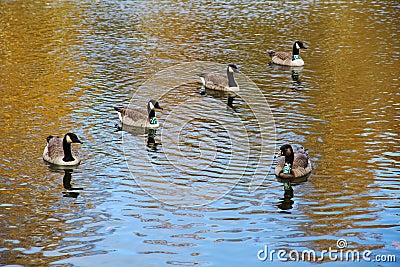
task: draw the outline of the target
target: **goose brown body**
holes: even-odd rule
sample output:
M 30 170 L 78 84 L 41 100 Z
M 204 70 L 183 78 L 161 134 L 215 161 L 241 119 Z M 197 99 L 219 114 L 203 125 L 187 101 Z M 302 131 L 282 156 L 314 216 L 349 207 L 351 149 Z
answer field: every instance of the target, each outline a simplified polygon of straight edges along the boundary
M 43 155 L 43 159 L 48 162 L 52 164 L 63 166 L 73 166 L 77 165 L 81 162 L 80 153 L 75 147 L 70 144 L 75 143 L 82 143 L 75 134 L 71 133 L 67 133 L 63 138 L 56 136 L 49 136 L 46 138 L 47 144 L 44 150 Z
M 237 66 L 233 64 L 229 64 L 227 68 L 227 75 L 225 75 L 218 73 L 213 72 L 211 73 L 207 73 L 200 75 L 200 78 L 202 82 L 204 87 L 208 89 L 220 91 L 228 91 L 235 92 L 239 91 L 239 86 L 236 81 L 233 74 L 234 72 L 238 72 L 238 70 Z
M 281 178 L 296 178 L 305 176 L 311 173 L 312 169 L 311 161 L 309 155 L 304 149 L 300 149 L 293 153 L 293 150 L 290 145 L 285 145 L 281 147 L 281 154 L 278 155 L 284 155 L 285 157 L 280 158 L 275 169 L 275 175 Z M 290 173 L 285 173 L 284 168 L 287 163 L 291 164 Z M 287 152 L 289 149 L 291 152 Z M 292 162 L 290 161 L 292 157 Z
M 291 52 L 276 52 L 272 50 L 267 51 L 273 63 L 275 64 L 287 66 L 297 67 L 302 66 L 304 65 L 304 61 L 300 57 L 299 53 L 301 48 L 305 49 L 307 48 L 302 42 L 296 41 L 293 45 L 293 51 Z
M 160 127 L 155 113 L 155 109 L 162 110 L 158 102 L 154 100 L 150 100 L 148 103 L 147 110 L 143 109 L 134 108 L 128 107 L 113 107 L 118 112 L 119 118 L 122 124 L 122 125 L 126 125 L 135 127 L 150 128 L 155 128 Z

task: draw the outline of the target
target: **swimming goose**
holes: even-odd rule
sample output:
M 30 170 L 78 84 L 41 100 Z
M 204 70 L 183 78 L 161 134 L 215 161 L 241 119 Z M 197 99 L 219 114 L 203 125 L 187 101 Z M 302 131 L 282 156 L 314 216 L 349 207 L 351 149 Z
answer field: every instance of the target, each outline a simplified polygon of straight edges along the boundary
M 232 91 L 236 92 L 239 91 L 239 86 L 236 81 L 234 77 L 234 72 L 239 72 L 238 67 L 234 64 L 229 64 L 227 67 L 227 76 L 217 73 L 209 73 L 201 74 L 200 77 L 204 87 L 208 89 L 216 90 L 221 91 Z
M 296 41 L 293 45 L 293 51 L 292 53 L 288 52 L 276 52 L 272 50 L 268 50 L 267 52 L 271 58 L 273 63 L 280 65 L 291 66 L 296 67 L 301 66 L 305 65 L 304 64 L 303 58 L 302 60 L 299 55 L 301 47 L 302 48 L 307 49 L 307 48 L 302 42 L 298 41 Z
M 82 143 L 75 134 L 71 133 L 66 133 L 63 139 L 57 136 L 51 136 L 51 135 L 46 138 L 47 144 L 44 150 L 43 155 L 43 159 L 48 162 L 52 164 L 64 166 L 71 166 L 78 165 L 81 161 L 80 156 L 78 152 L 75 147 L 70 148 L 72 143 Z
M 295 178 L 302 177 L 307 175 L 311 172 L 312 168 L 310 159 L 308 153 L 302 148 L 293 153 L 292 145 L 287 144 L 280 147 L 280 151 L 278 156 L 286 156 L 280 159 L 275 169 L 275 175 L 281 178 Z
M 147 106 L 147 110 L 127 107 L 118 108 L 117 106 L 113 108 L 118 112 L 119 118 L 122 124 L 122 125 L 126 125 L 135 127 L 152 128 L 156 128 L 160 126 L 156 117 L 155 110 L 162 110 L 157 100 L 150 100 Z

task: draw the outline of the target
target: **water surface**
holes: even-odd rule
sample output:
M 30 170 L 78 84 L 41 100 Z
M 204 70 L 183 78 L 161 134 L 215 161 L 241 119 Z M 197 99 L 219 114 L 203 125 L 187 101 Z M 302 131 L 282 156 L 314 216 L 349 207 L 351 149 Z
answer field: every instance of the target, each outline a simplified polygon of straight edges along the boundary
M 259 3 L 129 2 L 98 1 L 84 2 L 5 1 L 0 3 L 0 56 L 2 149 L 0 153 L 1 179 L 1 264 L 25 266 L 222 266 L 263 266 L 271 263 L 257 260 L 257 252 L 262 248 L 295 250 L 312 249 L 320 252 L 336 245 L 338 238 L 346 239 L 350 249 L 400 257 L 399 246 L 399 90 L 398 2 L 324 3 L 305 2 L 300 5 L 276 2 Z M 139 89 L 160 71 L 182 63 L 200 61 L 224 65 L 231 61 L 239 65 L 242 96 L 234 99 L 234 109 L 226 106 L 227 95 L 200 94 L 198 81 L 179 82 L 179 86 L 162 97 L 165 110 L 159 116 L 160 123 L 165 122 L 148 145 L 148 134 L 116 131 L 117 116 L 112 106 L 128 105 L 134 95 L 139 102 L 149 97 Z M 307 181 L 295 183 L 289 191 L 273 175 L 273 155 L 263 154 L 260 145 L 269 151 L 284 143 L 300 144 L 309 150 L 314 169 Z M 74 131 L 84 143 L 81 147 L 84 157 L 83 163 L 71 172 L 50 167 L 41 159 L 46 137 Z M 296 38 L 301 40 L 310 48 L 301 53 L 306 65 L 299 69 L 270 66 L 266 49 L 289 50 Z M 200 199 L 203 205 L 173 205 L 148 192 L 155 189 L 176 201 L 176 192 L 167 183 L 203 190 L 188 193 L 194 203 Z M 255 190 L 249 190 L 252 174 L 265 174 Z M 262 96 L 246 101 L 252 92 L 247 79 L 253 82 Z M 78 194 L 67 194 L 65 173 L 71 173 L 70 182 Z M 374 266 L 395 266 L 395 263 L 362 262 Z M 344 263 L 325 258 L 324 263 L 338 267 Z M 203 188 L 222 176 L 219 187 Z M 204 66 L 187 70 L 188 76 L 204 70 Z M 263 134 L 271 130 L 270 142 L 262 144 Z M 162 172 L 166 181 L 155 179 L 151 172 Z M 148 177 L 150 182 L 142 186 L 137 177 Z M 179 104 L 194 101 L 190 109 Z M 264 99 L 268 101 L 268 108 L 261 110 Z M 308 266 L 313 262 L 299 262 L 295 265 Z M 273 261 L 274 266 L 287 263 Z M 158 81 L 161 90 L 166 83 Z

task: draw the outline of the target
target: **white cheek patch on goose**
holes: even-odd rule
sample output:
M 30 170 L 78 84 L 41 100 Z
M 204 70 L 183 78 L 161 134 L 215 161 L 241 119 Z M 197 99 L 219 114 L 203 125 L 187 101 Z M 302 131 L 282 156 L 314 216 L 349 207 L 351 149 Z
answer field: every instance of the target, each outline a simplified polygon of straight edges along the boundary
M 66 138 L 67 143 L 72 143 L 72 141 L 69 135 L 67 135 Z
M 152 102 L 151 103 L 150 101 L 149 106 L 152 111 L 154 108 L 154 106 Z
M 299 47 L 298 43 L 296 43 L 296 48 L 299 49 L 300 49 L 300 45 Z

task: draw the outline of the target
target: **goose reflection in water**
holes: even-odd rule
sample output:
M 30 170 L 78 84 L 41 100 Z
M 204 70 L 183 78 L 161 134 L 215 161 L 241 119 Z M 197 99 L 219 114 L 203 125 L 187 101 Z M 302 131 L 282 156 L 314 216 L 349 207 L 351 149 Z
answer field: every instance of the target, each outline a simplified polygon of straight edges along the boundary
M 294 200 L 293 202 L 294 192 L 292 185 L 298 185 L 307 181 L 309 175 L 306 176 L 289 179 L 285 179 L 277 177 L 278 182 L 284 183 L 283 184 L 284 194 L 283 196 L 278 203 L 277 206 L 281 211 L 283 213 L 290 213 L 289 210 L 293 208 Z
M 291 70 L 292 86 L 293 86 L 292 89 L 296 90 L 300 90 L 304 87 L 301 84 L 301 80 L 299 79 L 300 75 L 299 74 L 302 68 L 303 67 L 294 68 L 293 66 Z
M 269 66 L 272 70 L 277 71 L 282 71 L 286 72 L 286 71 L 290 70 L 291 74 L 291 80 L 292 84 L 291 85 L 291 89 L 296 90 L 300 90 L 304 87 L 300 84 L 302 83 L 300 78 L 301 76 L 300 74 L 304 67 L 291 67 L 278 65 L 273 63 L 269 63 Z
M 147 147 L 149 152 L 154 152 L 158 151 L 158 146 L 162 144 L 158 142 L 157 143 L 155 139 L 157 132 L 157 130 L 155 129 L 149 129 L 148 133 L 147 134 Z
M 66 197 L 76 198 L 78 197 L 80 193 L 75 190 L 83 190 L 83 188 L 79 187 L 72 187 L 71 183 L 72 177 L 72 169 L 64 169 L 63 186 L 67 191 L 63 191 L 63 196 Z
M 293 189 L 290 181 L 286 181 L 285 183 L 284 181 L 284 194 L 283 198 L 281 198 L 277 206 L 277 207 L 283 211 L 285 211 L 289 210 L 293 208 L 294 201 L 292 199 L 294 195 L 293 194 Z
M 212 97 L 217 99 L 221 99 L 222 101 L 226 101 L 228 107 L 232 108 L 235 112 L 234 100 L 238 97 L 238 94 L 234 92 L 221 91 L 211 90 L 204 87 L 200 87 L 199 90 L 201 95 L 206 96 L 208 95 Z
M 160 149 L 157 147 L 161 145 L 161 143 L 160 142 L 156 142 L 157 129 L 151 129 L 147 128 L 137 127 L 127 125 L 123 125 L 121 128 L 119 124 L 115 125 L 115 126 L 117 130 L 115 131 L 123 131 L 128 133 L 132 135 L 136 140 L 141 140 L 136 138 L 138 137 L 142 138 L 142 136 L 145 136 L 146 140 L 146 146 L 148 151 L 151 152 L 156 152 Z

